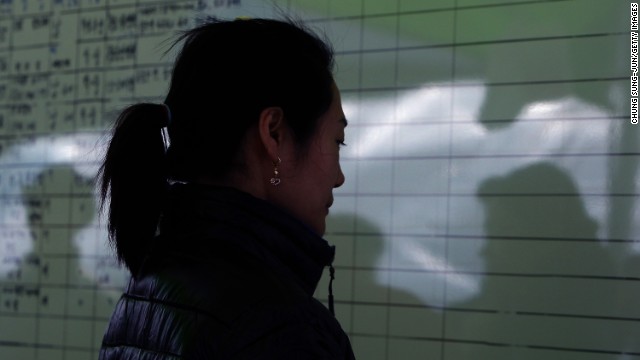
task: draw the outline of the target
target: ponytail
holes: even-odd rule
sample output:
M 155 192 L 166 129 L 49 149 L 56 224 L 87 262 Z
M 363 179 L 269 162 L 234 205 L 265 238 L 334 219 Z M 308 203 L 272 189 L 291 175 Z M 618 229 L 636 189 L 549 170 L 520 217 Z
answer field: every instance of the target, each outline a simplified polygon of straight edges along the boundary
M 137 273 L 150 243 L 156 232 L 167 187 L 167 174 L 165 162 L 165 146 L 162 128 L 168 125 L 170 114 L 166 106 L 157 104 L 141 103 L 126 108 L 117 119 L 105 158 L 98 174 L 100 186 L 101 210 L 108 204 L 108 227 L 109 241 L 115 249 L 119 261 L 125 264 L 134 277 Z

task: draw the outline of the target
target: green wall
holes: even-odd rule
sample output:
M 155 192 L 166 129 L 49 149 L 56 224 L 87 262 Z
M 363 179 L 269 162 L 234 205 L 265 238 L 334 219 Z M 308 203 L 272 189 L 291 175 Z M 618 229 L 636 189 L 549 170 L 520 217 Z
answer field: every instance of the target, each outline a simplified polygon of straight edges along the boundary
M 348 181 L 337 191 L 326 238 L 337 246 L 335 293 L 337 314 L 360 359 L 566 359 L 604 360 L 640 359 L 640 209 L 638 199 L 640 148 L 640 128 L 630 122 L 630 2 L 626 0 L 396 0 L 296 0 L 283 1 L 212 0 L 190 1 L 112 0 L 0 1 L 0 359 L 95 359 L 105 324 L 128 276 L 114 263 L 97 210 L 92 182 L 111 122 L 123 106 L 138 101 L 160 101 L 167 88 L 173 54 L 163 55 L 176 31 L 193 26 L 199 15 L 273 17 L 282 12 L 294 14 L 328 35 L 337 51 L 336 76 L 349 124 L 342 163 Z M 325 301 L 327 282 L 323 279 L 316 296 Z

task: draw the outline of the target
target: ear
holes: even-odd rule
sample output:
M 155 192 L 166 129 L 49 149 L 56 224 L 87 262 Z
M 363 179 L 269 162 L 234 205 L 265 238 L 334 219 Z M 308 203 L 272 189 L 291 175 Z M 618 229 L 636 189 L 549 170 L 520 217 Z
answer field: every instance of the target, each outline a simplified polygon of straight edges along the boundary
M 276 161 L 281 153 L 281 149 L 288 136 L 289 129 L 284 120 L 284 115 L 282 109 L 279 107 L 270 107 L 262 110 L 259 119 L 258 128 L 260 139 L 268 155 L 272 161 Z

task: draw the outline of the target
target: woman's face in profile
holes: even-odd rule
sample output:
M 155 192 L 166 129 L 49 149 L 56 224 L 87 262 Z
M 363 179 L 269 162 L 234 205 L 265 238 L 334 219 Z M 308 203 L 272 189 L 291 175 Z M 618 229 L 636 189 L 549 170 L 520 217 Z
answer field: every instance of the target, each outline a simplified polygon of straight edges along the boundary
M 285 192 L 282 205 L 300 220 L 309 226 L 319 235 L 323 235 L 325 231 L 325 220 L 333 201 L 333 189 L 343 185 L 345 177 L 341 169 L 339 151 L 345 140 L 345 128 L 347 124 L 341 103 L 340 92 L 334 84 L 334 93 L 333 100 L 328 110 L 319 118 L 316 131 L 310 142 L 306 156 L 302 156 L 293 168 L 287 171 L 293 173 L 287 174 L 283 173 L 282 191 Z

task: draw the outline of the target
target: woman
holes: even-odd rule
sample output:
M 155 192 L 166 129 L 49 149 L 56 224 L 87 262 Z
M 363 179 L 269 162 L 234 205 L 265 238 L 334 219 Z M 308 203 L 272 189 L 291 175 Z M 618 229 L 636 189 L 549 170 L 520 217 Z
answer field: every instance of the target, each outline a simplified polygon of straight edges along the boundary
M 210 20 L 180 37 L 184 44 L 174 66 L 170 88 L 164 104 L 140 104 L 129 107 L 120 115 L 101 171 L 102 201 L 109 204 L 109 233 L 120 260 L 127 266 L 133 276 L 116 308 L 105 335 L 99 358 L 105 359 L 354 359 L 349 340 L 331 312 L 311 296 L 325 266 L 330 266 L 335 252 L 323 238 L 326 214 L 333 201 L 332 190 L 345 181 L 339 162 L 339 147 L 343 145 L 346 122 L 332 74 L 333 60 L 332 50 L 313 34 L 294 23 L 262 19 L 226 21 Z M 165 154 L 163 127 L 168 129 L 170 144 Z

